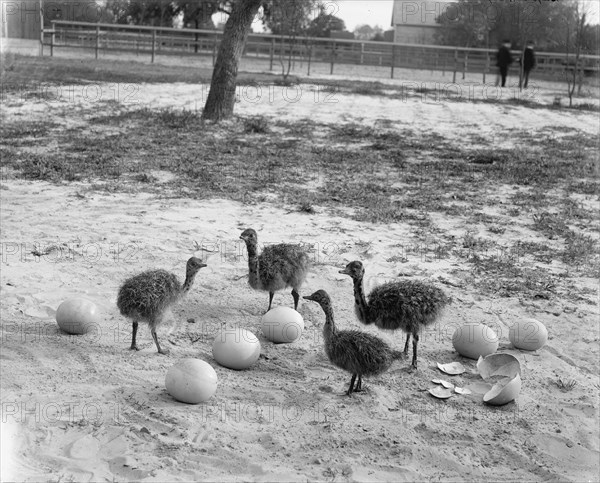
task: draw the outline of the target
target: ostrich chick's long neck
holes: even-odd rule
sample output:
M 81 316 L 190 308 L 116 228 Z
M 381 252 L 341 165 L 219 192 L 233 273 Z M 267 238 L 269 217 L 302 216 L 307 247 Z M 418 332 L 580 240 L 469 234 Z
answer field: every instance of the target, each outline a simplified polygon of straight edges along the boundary
M 370 323 L 368 316 L 368 306 L 365 297 L 363 287 L 363 283 L 362 278 L 358 278 L 353 280 L 354 288 L 355 304 L 356 314 L 360 321 L 366 324 Z
M 337 331 L 335 325 L 332 306 L 328 304 L 325 304 L 321 306 L 325 313 L 326 321 L 323 330 L 324 339 L 327 341 L 331 340 L 332 337 L 335 336 Z
M 192 272 L 194 273 L 186 273 L 186 278 L 182 287 L 181 291 L 180 296 L 183 296 L 187 294 L 191 288 L 194 282 L 196 274 L 196 272 Z
M 249 276 L 249 283 L 252 288 L 257 288 L 259 284 L 258 269 L 258 258 L 256 244 L 249 242 L 245 245 L 247 245 L 248 256 Z

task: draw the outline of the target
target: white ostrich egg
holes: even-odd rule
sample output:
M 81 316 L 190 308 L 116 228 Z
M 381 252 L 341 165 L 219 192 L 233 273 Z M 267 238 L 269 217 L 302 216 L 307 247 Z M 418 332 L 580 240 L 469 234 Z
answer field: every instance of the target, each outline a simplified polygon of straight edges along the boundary
M 176 363 L 168 370 L 165 380 L 165 385 L 168 393 L 177 400 L 185 403 L 196 404 L 206 401 L 212 397 L 217 388 L 218 380 L 216 372 L 211 365 L 206 362 L 199 359 L 191 358 L 186 358 Z
M 82 335 L 87 333 L 96 327 L 99 327 L 100 319 L 99 309 L 95 303 L 83 298 L 72 298 L 66 300 L 59 305 L 56 314 L 57 323 L 61 330 L 70 334 Z
M 267 339 L 275 343 L 290 343 L 299 339 L 304 329 L 304 322 L 302 316 L 295 310 L 288 307 L 281 306 L 272 309 L 265 314 L 262 319 L 262 331 Z
M 463 356 L 473 359 L 477 359 L 481 356 L 484 357 L 495 352 L 498 348 L 499 342 L 496 333 L 490 328 L 484 324 L 478 323 L 467 323 L 462 326 L 457 328 L 452 337 L 452 343 L 457 352 Z
M 539 321 L 535 319 L 529 318 L 517 322 L 509 329 L 509 339 L 515 348 L 530 351 L 538 350 L 546 344 L 548 339 L 548 332 L 546 327 Z
M 261 347 L 259 340 L 252 332 L 246 329 L 230 329 L 224 328 L 219 333 L 213 342 L 212 351 L 215 361 L 221 365 L 230 369 L 241 370 L 248 368 L 257 361 L 260 355 Z

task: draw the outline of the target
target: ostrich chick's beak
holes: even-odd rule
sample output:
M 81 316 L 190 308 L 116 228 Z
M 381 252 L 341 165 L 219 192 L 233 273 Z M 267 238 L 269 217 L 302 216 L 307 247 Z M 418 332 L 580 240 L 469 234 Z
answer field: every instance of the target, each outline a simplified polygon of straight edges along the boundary
M 204 263 L 200 263 L 199 266 L 201 268 L 207 267 L 208 265 Z
M 345 270 L 340 270 L 339 272 L 340 274 L 344 274 L 349 275 L 349 272 L 344 269 Z
M 303 296 L 304 299 L 309 300 L 313 300 L 312 296 Z

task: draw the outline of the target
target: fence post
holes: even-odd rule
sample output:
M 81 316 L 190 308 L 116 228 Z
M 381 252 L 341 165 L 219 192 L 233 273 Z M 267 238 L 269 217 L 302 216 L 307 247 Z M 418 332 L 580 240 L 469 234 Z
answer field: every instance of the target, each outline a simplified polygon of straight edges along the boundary
M 310 76 L 311 63 L 312 53 L 312 44 L 308 43 L 307 45 L 308 53 L 308 59 L 307 76 Z
M 43 56 L 44 36 L 44 18 L 43 3 L 41 0 L 39 3 L 39 32 L 39 56 Z M 5 21 L 4 16 L 5 16 L 4 11 L 4 6 L 2 6 L 2 23 L 6 22 Z M 2 36 L 4 37 L 4 25 L 3 26 L 3 32 Z
M 364 43 L 359 44 L 361 45 L 360 63 L 361 65 L 364 64 Z
M 486 52 L 486 61 L 483 74 L 483 84 L 485 84 L 486 80 L 486 76 L 487 72 L 489 72 L 490 63 L 490 59 L 489 52 Z
M 462 78 L 464 81 L 465 77 L 468 63 L 468 51 L 465 51 L 465 54 L 463 62 L 463 67 Z
M 454 63 L 453 80 L 453 84 L 457 83 L 456 82 L 456 78 L 458 59 L 458 51 L 459 50 L 455 49 L 454 56 Z
M 216 62 L 217 51 L 218 37 L 217 33 L 215 32 L 214 40 L 213 43 L 212 62 L 213 67 L 215 66 Z
M 95 58 L 97 61 L 99 52 L 100 36 L 100 27 L 98 26 L 96 26 L 96 32 L 95 51 Z
M 332 44 L 331 66 L 330 67 L 330 75 L 333 75 L 334 71 L 334 66 L 336 52 L 335 54 L 336 44 L 336 43 L 334 40 L 332 43 Z
M 394 44 L 393 46 L 392 44 L 392 50 L 391 69 L 391 77 L 393 80 L 394 76 L 394 70 L 396 62 L 396 47 L 398 47 Z
M 153 29 L 151 33 L 152 34 L 151 39 L 151 63 L 154 63 L 155 58 L 156 40 L 156 30 Z
M 271 40 L 270 53 L 270 65 L 269 70 L 272 71 L 273 69 L 274 58 L 275 42 L 275 38 L 274 36 Z
M 52 31 L 51 36 L 50 51 L 50 55 L 52 58 L 53 54 L 53 50 L 55 41 L 55 38 L 56 26 L 54 21 L 51 22 L 51 27 Z

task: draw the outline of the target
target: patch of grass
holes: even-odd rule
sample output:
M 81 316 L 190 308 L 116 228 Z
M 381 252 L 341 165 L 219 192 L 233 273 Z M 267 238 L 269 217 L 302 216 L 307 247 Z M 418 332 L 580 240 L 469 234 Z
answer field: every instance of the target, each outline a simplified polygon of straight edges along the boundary
M 486 256 L 474 253 L 469 260 L 473 267 L 472 273 L 473 279 L 472 283 L 485 293 L 492 293 L 504 297 L 519 295 L 525 295 L 531 298 L 543 298 L 548 299 L 553 296 L 556 283 L 553 275 L 546 270 L 538 267 L 532 269 L 520 266 L 516 254 Z
M 168 128 L 177 129 L 183 128 L 188 129 L 202 124 L 200 112 L 184 109 L 180 110 L 176 109 L 169 108 L 158 111 L 153 117 L 159 122 Z
M 304 213 L 312 214 L 316 213 L 316 211 L 310 201 L 302 201 L 298 206 L 298 211 Z
M 562 259 L 566 264 L 573 265 L 589 265 L 595 262 L 597 264 L 600 255 L 600 251 L 598 247 L 598 241 L 589 236 L 582 234 L 577 234 L 571 231 L 566 235 L 565 248 L 562 254 Z
M 243 120 L 244 128 L 244 133 L 248 133 L 265 134 L 270 131 L 269 127 L 269 123 L 268 119 L 263 116 L 259 116 L 248 117 Z
M 578 103 L 580 104 L 576 104 L 571 108 L 573 109 L 585 111 L 599 112 L 600 110 L 600 106 L 594 103 Z
M 568 379 L 559 377 L 554 381 L 553 381 L 556 386 L 563 392 L 569 392 L 574 389 L 577 384 L 576 380 L 572 379 Z
M 154 176 L 150 174 L 146 173 L 138 173 L 132 178 L 136 181 L 143 183 L 154 183 L 158 181 L 158 179 Z
M 50 181 L 54 182 L 63 181 L 74 181 L 79 179 L 72 166 L 67 160 L 45 155 L 28 154 L 23 160 L 16 165 L 21 171 L 23 178 L 28 179 Z
M 47 121 L 24 121 L 13 123 L 8 123 L 4 121 L 0 123 L 0 142 L 6 145 L 14 146 L 35 145 L 39 143 L 39 139 L 48 136 L 53 129 L 58 126 L 55 122 Z
M 551 239 L 561 236 L 564 236 L 569 230 L 562 216 L 557 214 L 550 213 L 550 212 L 543 211 L 533 215 L 534 229 L 535 230 L 543 233 Z

